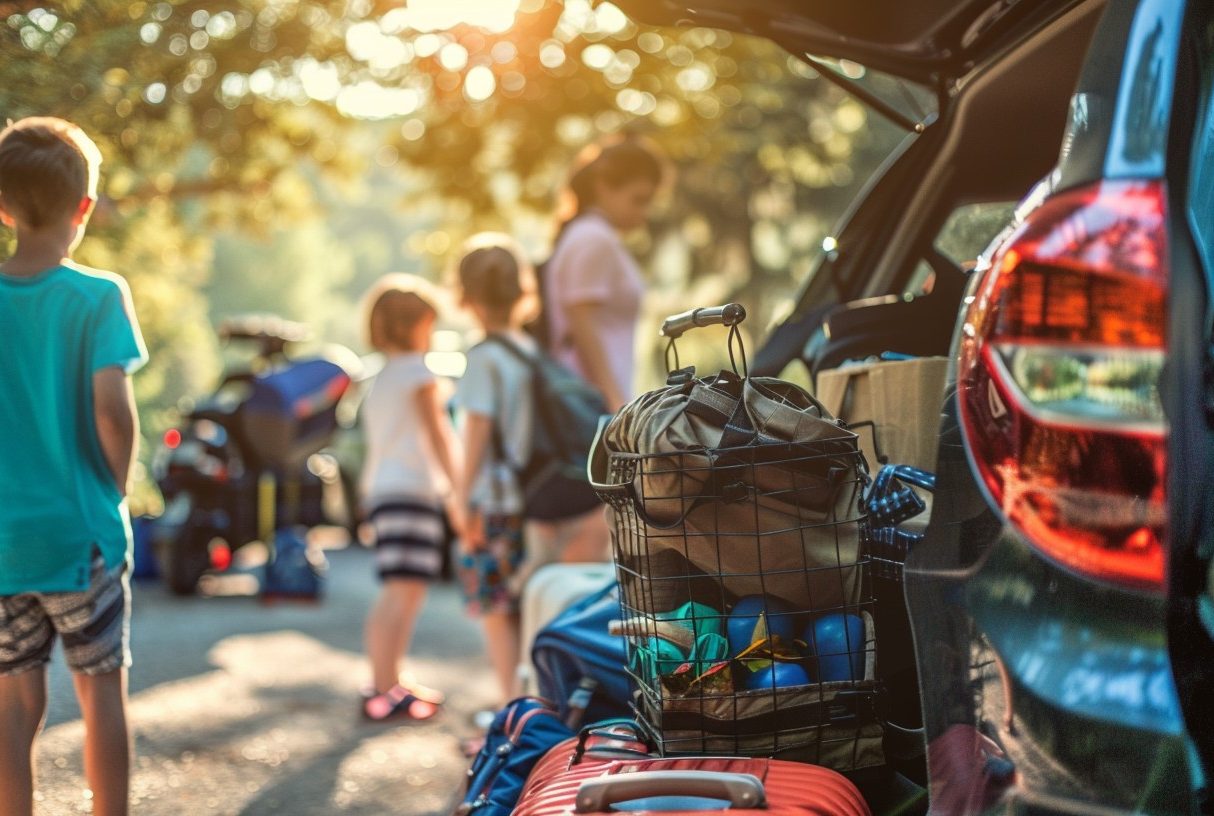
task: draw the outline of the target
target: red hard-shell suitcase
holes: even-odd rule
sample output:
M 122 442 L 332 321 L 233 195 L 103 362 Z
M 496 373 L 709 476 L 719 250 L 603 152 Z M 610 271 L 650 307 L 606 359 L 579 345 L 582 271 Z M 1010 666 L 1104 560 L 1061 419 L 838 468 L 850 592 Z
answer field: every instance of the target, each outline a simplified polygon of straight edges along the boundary
M 640 758 L 645 747 L 622 734 L 581 741 L 576 738 L 557 745 L 534 767 L 513 816 L 564 816 L 568 814 L 610 813 L 616 810 L 663 816 L 691 816 L 719 809 L 723 800 L 740 816 L 871 816 L 871 812 L 856 786 L 837 772 L 819 766 L 762 758 L 702 757 L 674 758 Z

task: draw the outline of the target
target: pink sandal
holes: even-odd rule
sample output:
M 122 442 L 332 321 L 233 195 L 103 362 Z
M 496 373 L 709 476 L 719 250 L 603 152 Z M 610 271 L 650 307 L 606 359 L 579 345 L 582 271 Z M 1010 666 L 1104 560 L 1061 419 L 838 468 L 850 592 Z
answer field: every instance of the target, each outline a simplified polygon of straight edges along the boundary
M 441 709 L 441 704 L 425 699 L 400 685 L 396 685 L 387 692 L 363 698 L 361 709 L 364 718 L 376 722 L 381 722 L 404 718 L 420 721 L 428 720 L 438 714 Z

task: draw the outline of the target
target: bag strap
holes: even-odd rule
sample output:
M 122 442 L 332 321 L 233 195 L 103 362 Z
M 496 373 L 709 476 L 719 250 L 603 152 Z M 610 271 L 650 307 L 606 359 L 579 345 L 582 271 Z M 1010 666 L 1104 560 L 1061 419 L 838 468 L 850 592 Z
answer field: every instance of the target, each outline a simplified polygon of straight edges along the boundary
M 482 342 L 491 342 L 506 350 L 515 357 L 526 364 L 528 368 L 534 372 L 538 369 L 539 365 L 537 357 L 526 352 L 514 342 L 503 335 L 495 332 L 487 334 Z
M 831 369 L 832 373 L 843 378 L 842 385 L 835 384 L 833 389 L 823 389 L 817 381 L 818 377 L 824 372 L 815 372 L 815 394 L 827 410 L 835 417 L 846 418 L 850 411 L 854 385 L 860 376 L 868 372 L 871 367 L 864 365 L 858 365 L 841 368 Z M 823 390 L 831 392 L 823 394 Z
M 863 502 L 867 516 L 861 528 L 861 545 L 869 561 L 873 598 L 878 608 L 906 609 L 906 600 L 903 581 L 903 565 L 911 549 L 923 538 L 923 534 L 900 529 L 898 525 L 926 510 L 926 504 L 913 488 L 918 488 L 934 494 L 936 479 L 932 473 L 906 465 L 885 465 L 878 471 Z M 909 728 L 890 721 L 885 710 L 881 713 L 885 731 L 883 744 L 888 756 L 906 760 L 922 756 L 925 750 L 924 727 Z M 913 658 L 895 657 L 888 651 L 883 659 L 878 661 L 878 680 L 883 682 L 913 665 Z
M 491 417 L 490 432 L 490 440 L 495 464 L 503 464 L 516 474 L 520 470 L 511 460 L 505 446 L 503 432 L 501 427 L 503 408 L 505 404 L 504 391 L 502 386 L 501 375 L 496 365 L 490 364 L 490 376 L 493 383 L 495 408 L 495 415 Z M 489 477 L 494 495 L 494 499 L 500 509 L 503 505 L 503 496 L 497 473 L 490 472 Z
M 526 365 L 530 371 L 532 377 L 533 393 L 535 384 L 543 377 L 539 357 L 526 352 L 510 339 L 498 333 L 492 333 L 485 336 L 485 341 L 493 342 L 503 348 Z M 533 399 L 533 410 L 538 416 L 540 425 L 546 428 L 557 429 L 558 423 L 552 415 L 547 399 Z M 564 434 L 557 432 L 550 434 L 556 446 L 559 458 L 565 460 L 570 458 Z
M 570 767 L 579 763 L 586 753 L 587 743 L 590 736 L 610 736 L 620 740 L 630 738 L 635 742 L 648 745 L 648 738 L 642 729 L 633 718 L 626 718 L 620 717 L 595 722 L 582 727 L 577 736 L 577 741 L 573 755 L 570 761 Z M 613 729 L 627 729 L 628 735 L 611 733 Z
M 685 410 L 708 420 L 722 422 L 722 436 L 719 444 L 720 448 L 742 447 L 754 443 L 758 434 L 746 409 L 744 394 L 745 380 L 729 377 L 723 372 L 713 383 L 697 388 L 693 385 L 688 396 L 688 403 Z M 731 393 L 723 388 L 716 388 L 714 383 L 720 383 L 728 389 L 736 389 L 736 393 Z

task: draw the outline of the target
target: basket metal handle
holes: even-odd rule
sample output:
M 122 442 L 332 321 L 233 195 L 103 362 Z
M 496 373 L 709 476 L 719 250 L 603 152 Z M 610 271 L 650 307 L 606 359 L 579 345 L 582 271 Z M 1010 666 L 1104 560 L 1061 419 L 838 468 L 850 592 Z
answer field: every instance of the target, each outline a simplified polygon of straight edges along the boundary
M 636 799 L 664 796 L 681 797 L 698 797 L 727 800 L 732 808 L 756 809 L 765 806 L 765 789 L 761 779 L 751 774 L 729 773 L 691 770 L 687 771 L 650 771 L 616 774 L 584 781 L 579 788 L 576 797 L 576 813 L 599 813 L 607 811 L 612 805 Z
M 742 322 L 746 317 L 746 309 L 739 303 L 730 303 L 721 306 L 698 308 L 667 317 L 663 322 L 660 332 L 661 336 L 671 339 L 676 339 L 690 329 L 714 325 L 734 326 Z
M 607 481 L 609 454 L 604 438 L 607 428 L 610 423 L 610 418 L 605 416 L 600 418 L 597 430 L 590 449 L 587 461 L 587 478 L 592 488 L 606 500 L 608 496 L 617 495 L 625 495 L 628 488 L 628 484 L 614 484 Z

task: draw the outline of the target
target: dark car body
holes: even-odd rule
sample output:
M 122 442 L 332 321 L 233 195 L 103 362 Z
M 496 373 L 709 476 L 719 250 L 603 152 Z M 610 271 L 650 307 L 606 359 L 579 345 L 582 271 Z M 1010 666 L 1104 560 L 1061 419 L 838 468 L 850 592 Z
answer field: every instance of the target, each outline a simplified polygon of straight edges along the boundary
M 1205 787 L 1214 766 L 1214 643 L 1210 585 L 1214 492 L 1214 371 L 1210 288 L 1214 276 L 1214 10 L 1206 0 L 920 0 L 843 3 L 798 0 L 621 0 L 623 9 L 645 22 L 718 26 L 772 38 L 793 53 L 847 58 L 935 89 L 940 110 L 890 159 L 845 218 L 789 320 L 772 335 L 760 356 L 760 367 L 772 373 L 798 355 L 815 369 L 828 368 L 810 340 L 825 319 L 868 339 L 839 347 L 838 358 L 876 353 L 912 334 L 926 346 L 893 350 L 953 355 L 955 371 L 942 403 L 935 503 L 926 535 L 907 558 L 904 587 L 914 645 L 932 812 L 1179 813 L 1208 810 Z M 1041 404 L 1017 390 L 1021 375 L 1003 367 L 1003 352 L 1085 366 L 1085 376 L 1135 365 L 1154 374 L 1126 404 Z M 933 244 L 949 213 L 968 202 L 1024 199 L 1007 230 L 967 278 Z M 962 281 L 962 306 L 895 311 L 867 323 L 839 317 L 841 303 L 903 293 L 917 264 Z M 1063 331 L 1048 311 L 1066 295 L 1085 305 L 1086 324 Z M 1152 225 L 1153 254 L 1115 243 Z M 1152 324 L 1158 344 L 1125 341 L 1141 325 Z M 1113 262 L 1092 261 L 1092 246 L 1113 246 Z M 1129 295 L 1140 284 L 1160 298 L 1156 306 Z M 1127 419 L 1129 409 L 1154 411 L 1147 422 Z M 1100 321 L 1121 326 L 1122 334 L 1101 334 Z M 1011 483 L 1041 495 L 1012 495 Z M 1031 266 L 1021 247 L 1039 250 Z M 999 288 L 1014 275 L 1020 289 Z M 1078 222 L 1091 232 L 1067 233 Z M 1026 279 L 1045 288 L 1028 293 Z

